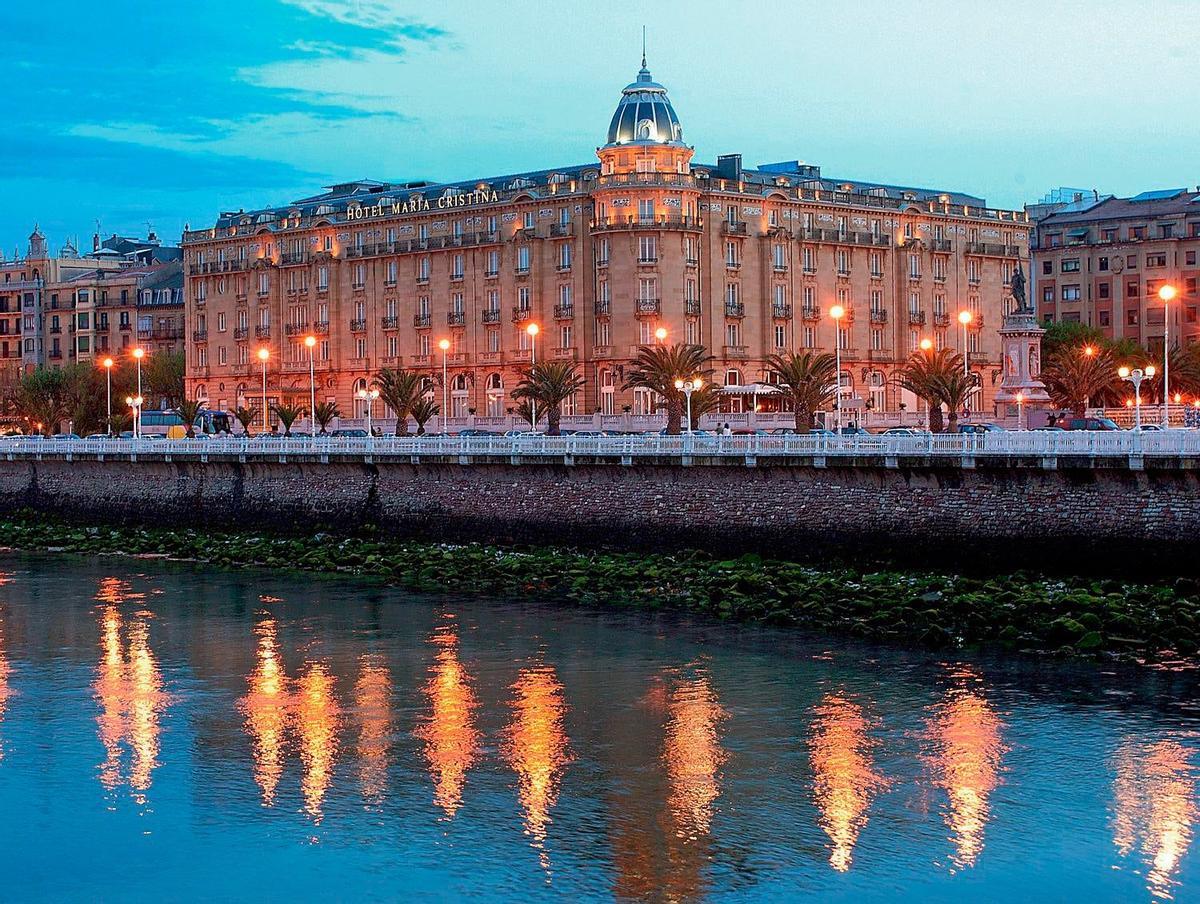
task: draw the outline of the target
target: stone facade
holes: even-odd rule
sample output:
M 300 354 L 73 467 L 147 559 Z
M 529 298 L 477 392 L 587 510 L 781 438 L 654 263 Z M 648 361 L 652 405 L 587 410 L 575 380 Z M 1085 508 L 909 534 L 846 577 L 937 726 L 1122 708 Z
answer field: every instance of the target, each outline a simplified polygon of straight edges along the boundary
M 1012 304 L 1007 282 L 1017 261 L 1028 261 L 1029 224 L 1025 213 L 990 209 L 982 199 L 958 193 L 828 178 L 814 165 L 793 162 L 746 168 L 737 154 L 697 165 L 665 94 L 645 67 L 625 91 L 597 163 L 451 184 L 352 182 L 285 207 L 224 213 L 213 227 L 185 232 L 189 392 L 229 409 L 260 393 L 258 350 L 269 350 L 269 396 L 308 399 L 309 365 L 304 339 L 313 336 L 317 396 L 361 417 L 356 392 L 387 366 L 428 372 L 432 386 L 446 367 L 450 416 L 500 416 L 512 409 L 511 392 L 532 356 L 578 362 L 587 387 L 565 407 L 568 414 L 647 412 L 654 400 L 621 387 L 629 364 L 662 327 L 669 342 L 694 342 L 710 349 L 717 384 L 763 380 L 765 358 L 774 352 L 841 347 L 847 404 L 893 411 L 917 406 L 892 380 L 895 370 L 923 338 L 968 352 L 984 398 L 971 400 L 974 411 L 988 409 L 1001 367 L 998 327 Z M 839 328 L 828 314 L 837 303 L 848 311 Z M 960 328 L 957 314 L 972 310 L 970 328 Z
M 173 526 L 265 527 L 304 532 L 326 527 L 354 530 L 371 523 L 386 532 L 434 540 L 573 543 L 640 548 L 687 547 L 789 556 L 848 554 L 919 556 L 966 568 L 985 557 L 1023 564 L 1081 562 L 1088 553 L 1112 567 L 1115 548 L 1133 564 L 1152 555 L 1172 556 L 1174 571 L 1186 567 L 1178 552 L 1191 546 L 1200 527 L 1200 473 L 1193 462 L 1164 463 L 1141 471 L 1061 460 L 1053 470 L 1032 462 L 1008 461 L 967 469 L 942 462 L 893 468 L 861 463 L 855 466 L 618 465 L 614 464 L 426 464 L 272 461 L 266 456 L 257 461 L 110 461 L 53 459 L 0 461 L 0 510 L 34 509 L 89 520 L 117 520 Z

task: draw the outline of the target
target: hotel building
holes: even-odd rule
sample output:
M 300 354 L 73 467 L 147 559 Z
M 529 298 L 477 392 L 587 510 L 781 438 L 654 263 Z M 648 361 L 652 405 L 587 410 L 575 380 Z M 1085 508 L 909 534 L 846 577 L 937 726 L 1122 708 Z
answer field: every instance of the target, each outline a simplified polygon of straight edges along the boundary
M 1148 191 L 1131 198 L 1084 196 L 1038 220 L 1034 254 L 1034 293 L 1040 318 L 1049 321 L 1076 321 L 1098 328 L 1112 339 L 1130 339 L 1161 354 L 1167 311 L 1157 292 L 1165 284 L 1174 285 L 1178 294 L 1170 304 L 1170 333 L 1172 344 L 1193 344 L 1200 335 L 1198 280 L 1200 276 L 1200 189 Z
M 1030 226 L 1025 213 L 993 209 L 972 195 L 824 176 L 818 166 L 793 161 L 749 168 L 733 153 L 707 165 L 695 162 L 665 88 L 653 80 L 644 63 L 635 81 L 624 89 L 594 162 L 457 183 L 350 181 L 284 207 L 223 213 L 213 227 L 184 234 L 188 344 L 188 391 L 218 407 L 232 407 L 261 393 L 257 351 L 270 349 L 269 396 L 293 394 L 307 402 L 310 366 L 303 338 L 313 334 L 318 399 L 336 400 L 344 412 L 362 415 L 355 395 L 381 368 L 406 367 L 441 377 L 445 339 L 450 416 L 501 416 L 513 408 L 510 394 L 531 358 L 576 361 L 587 384 L 565 413 L 649 413 L 654 400 L 621 386 L 631 360 L 665 328 L 668 342 L 703 343 L 713 356 L 713 377 L 721 385 L 764 380 L 764 360 L 774 352 L 840 349 L 848 404 L 880 411 L 917 406 L 896 387 L 893 373 L 923 338 L 967 352 L 982 387 L 973 408 L 989 407 L 1000 368 L 999 325 L 1011 302 L 1008 280 L 1019 261 L 1027 268 Z M 839 303 L 847 313 L 838 324 L 828 314 Z M 973 317 L 964 331 L 957 316 L 966 309 Z

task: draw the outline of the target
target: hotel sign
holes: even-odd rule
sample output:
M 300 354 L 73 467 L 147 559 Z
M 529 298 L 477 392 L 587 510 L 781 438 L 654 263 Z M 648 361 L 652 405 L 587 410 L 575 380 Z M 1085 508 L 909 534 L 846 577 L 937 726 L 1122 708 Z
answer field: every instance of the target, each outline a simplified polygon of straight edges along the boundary
M 490 189 L 478 189 L 454 195 L 445 195 L 433 200 L 418 197 L 414 197 L 407 201 L 396 201 L 372 205 L 348 205 L 345 212 L 346 220 L 351 221 L 455 209 L 497 203 L 499 199 L 497 191 Z

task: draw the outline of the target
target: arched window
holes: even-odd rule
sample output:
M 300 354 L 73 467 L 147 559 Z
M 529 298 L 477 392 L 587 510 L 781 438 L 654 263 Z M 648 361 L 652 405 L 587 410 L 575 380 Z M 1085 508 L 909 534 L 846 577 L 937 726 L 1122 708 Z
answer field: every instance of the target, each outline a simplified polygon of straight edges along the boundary
M 208 392 L 206 386 L 203 384 L 198 384 L 195 389 L 195 397 L 198 402 L 208 400 Z
M 488 417 L 499 417 L 504 415 L 505 407 L 505 392 L 502 376 L 498 373 L 492 373 L 486 380 L 486 409 Z
M 869 388 L 871 407 L 876 411 L 881 411 L 886 409 L 886 377 L 881 371 L 872 371 L 869 376 Z
M 354 416 L 361 419 L 366 419 L 369 400 L 360 398 L 360 393 L 368 389 L 368 384 L 366 378 L 359 378 L 353 382 L 352 392 Z
M 460 373 L 453 377 L 450 384 L 451 404 L 451 416 L 458 418 L 468 417 L 469 410 L 469 387 L 467 375 Z

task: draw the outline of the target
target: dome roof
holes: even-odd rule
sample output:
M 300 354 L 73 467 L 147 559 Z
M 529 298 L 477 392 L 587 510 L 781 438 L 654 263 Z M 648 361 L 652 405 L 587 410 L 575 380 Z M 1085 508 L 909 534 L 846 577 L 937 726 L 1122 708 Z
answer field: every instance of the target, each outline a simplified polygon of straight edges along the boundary
M 635 143 L 683 145 L 681 124 L 667 96 L 665 87 L 653 80 L 643 57 L 641 69 L 638 74 L 636 81 L 625 87 L 609 127 L 607 141 L 608 145 Z

